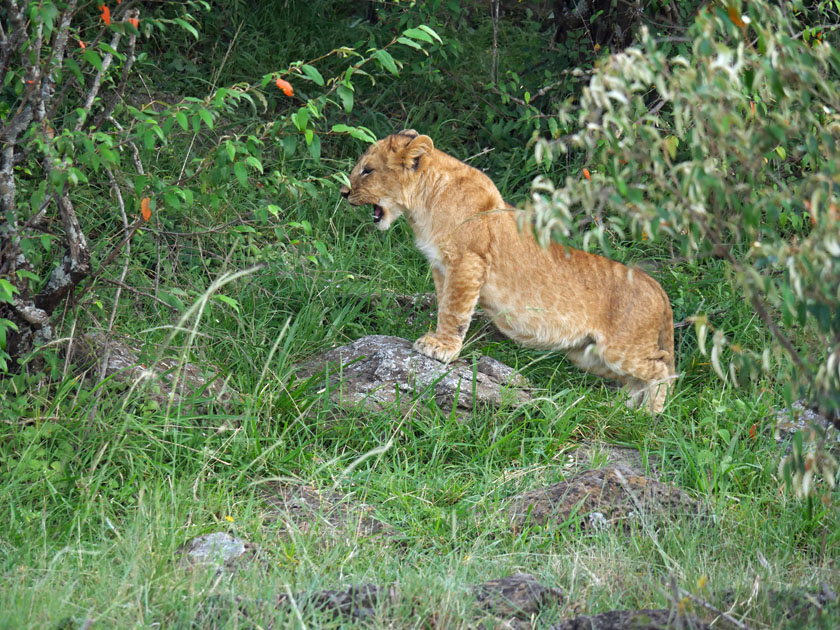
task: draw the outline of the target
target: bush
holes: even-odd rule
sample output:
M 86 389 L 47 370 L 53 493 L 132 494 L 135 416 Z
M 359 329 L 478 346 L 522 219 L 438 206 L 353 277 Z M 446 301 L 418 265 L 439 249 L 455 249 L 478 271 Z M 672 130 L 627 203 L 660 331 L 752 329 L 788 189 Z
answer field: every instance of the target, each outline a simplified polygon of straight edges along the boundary
M 560 188 L 543 179 L 535 180 L 532 207 L 536 230 L 544 237 L 563 238 L 586 227 L 585 244 L 596 240 L 608 249 L 610 236 L 664 243 L 689 260 L 712 256 L 728 261 L 731 278 L 772 333 L 778 345 L 791 359 L 782 381 L 793 385 L 786 398 L 805 393 L 830 412 L 840 410 L 840 239 L 839 207 L 840 139 L 840 55 L 819 28 L 805 28 L 795 17 L 797 3 L 777 6 L 752 1 L 745 12 L 712 5 L 701 11 L 691 31 L 691 56 L 667 56 L 661 43 L 643 31 L 641 46 L 610 57 L 593 76 L 581 99 L 576 120 L 567 112 L 560 117 L 561 126 L 576 129 L 561 140 L 543 141 L 536 148 L 540 161 L 575 148 L 585 149 L 585 176 L 569 176 Z M 775 363 L 772 349 L 733 346 L 707 315 L 695 317 L 699 346 L 704 350 L 707 331 L 714 331 L 710 360 L 719 377 L 735 382 Z
M 801 2 L 774 4 L 761 1 L 726 6 L 714 4 L 702 9 L 689 32 L 690 54 L 669 56 L 670 42 L 655 39 L 643 29 L 640 46 L 609 57 L 596 71 L 581 97 L 577 116 L 564 111 L 559 122 L 570 134 L 558 140 L 542 141 L 536 146 L 537 160 L 549 162 L 558 154 L 583 150 L 586 168 L 557 187 L 545 179 L 535 179 L 531 207 L 536 232 L 544 239 L 565 237 L 582 230 L 587 247 L 596 241 L 609 251 L 610 239 L 633 238 L 663 245 L 690 261 L 713 256 L 727 261 L 730 279 L 773 335 L 774 347 L 749 348 L 730 342 L 711 316 L 700 312 L 694 318 L 699 348 L 705 355 L 707 333 L 713 333 L 709 362 L 719 377 L 734 383 L 774 370 L 789 402 L 802 395 L 836 418 L 840 407 L 840 169 L 840 54 L 827 27 L 805 25 L 802 20 L 835 22 L 825 3 L 807 13 Z M 783 469 L 798 488 L 807 468 L 801 451 Z M 822 462 L 828 479 L 833 480 L 834 460 L 818 447 L 816 462 Z
M 225 205 L 232 187 L 247 191 L 250 208 L 218 231 L 246 241 L 257 225 L 280 231 L 295 224 L 283 213 L 278 201 L 316 194 L 319 187 L 336 187 L 334 179 L 316 174 L 298 178 L 278 166 L 296 154 L 316 165 L 321 158 L 321 137 L 346 136 L 368 141 L 375 139 L 367 128 L 339 123 L 353 108 L 356 80 L 399 74 L 398 50 L 411 54 L 436 46 L 441 40 L 430 27 L 405 28 L 383 46 L 335 47 L 308 63 L 299 60 L 258 77 L 221 87 L 212 79 L 204 94 L 153 94 L 139 82 L 136 71 L 154 63 L 143 50 L 170 31 L 174 42 L 182 36 L 199 41 L 198 16 L 211 8 L 204 0 L 170 3 L 142 14 L 136 3 L 85 5 L 69 2 L 7 2 L 0 34 L 0 135 L 4 144 L 0 160 L 0 373 L 19 370 L 21 364 L 54 341 L 54 315 L 68 299 L 112 296 L 110 314 L 101 299 L 90 300 L 92 317 L 106 316 L 108 331 L 113 326 L 121 289 L 139 290 L 127 275 L 131 259 L 143 286 L 153 276 L 155 300 L 177 311 L 186 309 L 184 301 L 201 295 L 170 287 L 159 258 L 167 237 L 190 238 L 182 223 L 195 212 L 205 219 Z M 272 121 L 266 114 L 270 100 L 283 101 Z M 324 244 L 312 239 L 310 256 L 325 255 Z M 123 262 L 121 272 L 110 277 L 109 264 Z M 186 63 L 174 49 L 170 60 Z M 234 298 L 218 296 L 235 309 Z M 104 280 L 117 289 L 100 290 Z

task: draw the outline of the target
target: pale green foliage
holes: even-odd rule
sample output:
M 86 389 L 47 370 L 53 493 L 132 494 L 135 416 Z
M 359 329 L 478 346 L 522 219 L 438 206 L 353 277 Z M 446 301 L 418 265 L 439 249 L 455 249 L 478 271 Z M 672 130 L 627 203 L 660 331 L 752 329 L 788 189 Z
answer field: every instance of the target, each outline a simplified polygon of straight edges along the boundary
M 558 152 L 585 150 L 587 175 L 570 174 L 559 188 L 544 179 L 535 180 L 531 206 L 535 228 L 544 240 L 567 237 L 590 223 L 582 239 L 587 247 L 596 239 L 608 251 L 610 239 L 634 238 L 661 242 L 689 260 L 712 256 L 728 261 L 731 279 L 773 335 L 775 347 L 746 348 L 728 341 L 711 316 L 696 314 L 695 323 L 699 349 L 706 355 L 706 334 L 713 331 L 709 363 L 720 378 L 734 382 L 773 370 L 789 401 L 803 394 L 829 412 L 840 411 L 840 151 L 840 90 L 840 54 L 819 28 L 808 28 L 796 18 L 806 16 L 800 3 L 749 2 L 740 7 L 707 6 L 690 29 L 690 54 L 669 56 L 662 43 L 643 31 L 640 46 L 609 57 L 594 73 L 581 98 L 577 118 L 566 112 L 559 121 L 573 132 L 560 141 L 538 143 L 537 160 L 549 160 Z M 811 432 L 805 444 L 801 435 L 780 469 L 798 495 L 813 491 L 813 475 L 819 468 L 831 487 L 837 462 L 824 451 L 824 439 Z
M 537 144 L 538 159 L 545 160 L 560 152 L 584 148 L 591 180 L 572 172 L 559 188 L 542 179 L 535 182 L 531 207 L 537 231 L 545 238 L 564 238 L 595 218 L 583 239 L 587 247 L 595 237 L 605 246 L 608 239 L 633 237 L 664 242 L 689 260 L 712 255 L 730 261 L 731 276 L 792 360 L 790 380 L 829 410 L 840 408 L 840 242 L 838 189 L 840 157 L 840 94 L 835 83 L 840 71 L 840 56 L 833 45 L 816 39 L 796 19 L 796 2 L 776 6 L 752 1 L 740 9 L 709 6 L 700 13 L 691 31 L 691 55 L 667 56 L 662 42 L 643 32 L 640 46 L 612 56 L 596 70 L 582 96 L 577 117 L 561 114 L 561 122 L 573 132 L 562 140 Z M 726 336 L 717 332 L 711 353 L 714 370 L 723 378 L 736 380 L 772 364 L 768 349 L 731 346 L 724 351 Z M 697 326 L 701 345 L 714 322 L 699 316 Z

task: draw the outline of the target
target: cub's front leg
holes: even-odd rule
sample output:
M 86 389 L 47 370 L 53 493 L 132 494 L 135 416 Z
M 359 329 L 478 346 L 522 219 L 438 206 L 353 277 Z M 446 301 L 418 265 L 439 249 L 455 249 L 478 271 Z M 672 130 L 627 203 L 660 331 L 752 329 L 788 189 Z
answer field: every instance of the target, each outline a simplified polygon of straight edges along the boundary
M 473 254 L 466 254 L 444 266 L 444 273 L 433 268 L 438 304 L 438 318 L 435 332 L 425 334 L 414 343 L 413 348 L 422 354 L 444 362 L 449 362 L 457 358 L 476 306 L 481 288 L 486 278 L 487 264 L 480 256 Z

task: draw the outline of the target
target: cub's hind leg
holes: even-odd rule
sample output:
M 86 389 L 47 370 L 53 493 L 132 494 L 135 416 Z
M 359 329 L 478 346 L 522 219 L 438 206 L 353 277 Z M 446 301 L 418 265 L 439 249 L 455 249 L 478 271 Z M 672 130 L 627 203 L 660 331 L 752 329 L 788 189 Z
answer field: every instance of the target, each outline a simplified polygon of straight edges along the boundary
M 627 344 L 617 348 L 615 345 L 602 347 L 601 353 L 607 365 L 623 375 L 623 381 L 634 406 L 639 406 L 644 401 L 649 412 L 656 415 L 663 410 L 665 401 L 671 387 L 673 375 L 670 365 L 670 356 L 668 352 L 659 348 L 658 341 L 645 344 Z
M 566 357 L 574 363 L 580 369 L 587 372 L 606 379 L 615 380 L 623 384 L 626 379 L 624 374 L 607 365 L 601 356 L 596 343 L 590 342 L 582 347 L 566 351 Z

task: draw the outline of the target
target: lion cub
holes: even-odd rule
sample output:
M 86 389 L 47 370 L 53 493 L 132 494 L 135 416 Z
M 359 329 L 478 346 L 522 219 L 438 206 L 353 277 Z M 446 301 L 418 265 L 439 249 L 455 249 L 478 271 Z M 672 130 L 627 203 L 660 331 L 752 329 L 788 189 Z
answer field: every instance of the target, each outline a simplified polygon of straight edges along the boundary
M 502 333 L 526 346 L 548 350 L 562 350 L 581 369 L 625 384 L 634 405 L 646 400 L 648 411 L 660 413 L 675 374 L 672 312 L 667 295 L 656 281 L 644 273 L 600 256 L 556 244 L 543 249 L 529 232 L 519 231 L 513 208 L 504 201 L 493 182 L 485 174 L 434 148 L 431 138 L 408 129 L 380 140 L 366 151 L 350 173 L 350 188 L 343 186 L 340 193 L 353 205 L 373 204 L 373 222 L 383 231 L 404 214 L 414 232 L 416 244 L 430 262 L 437 296 L 438 314 L 436 331 L 421 336 L 413 346 L 420 353 L 447 363 L 458 356 L 476 304 L 480 303 Z

